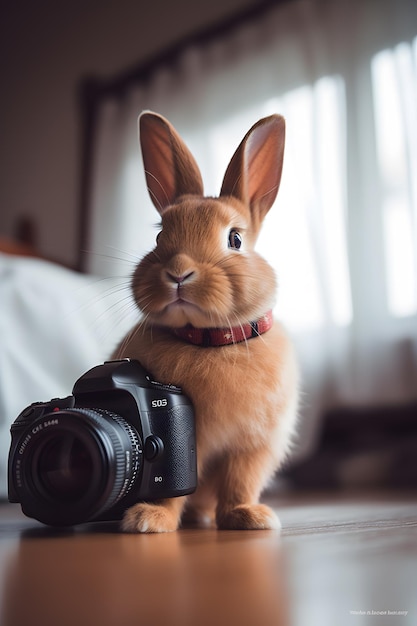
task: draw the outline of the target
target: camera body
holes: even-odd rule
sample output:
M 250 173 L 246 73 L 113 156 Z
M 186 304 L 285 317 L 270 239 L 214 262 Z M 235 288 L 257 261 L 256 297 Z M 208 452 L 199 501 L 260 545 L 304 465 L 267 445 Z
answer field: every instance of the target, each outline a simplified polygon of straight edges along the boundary
M 54 525 L 69 525 L 91 521 L 120 519 L 127 508 L 138 501 L 151 501 L 193 493 L 197 484 L 195 428 L 193 406 L 180 388 L 154 381 L 137 360 L 124 359 L 106 362 L 91 369 L 78 379 L 70 396 L 43 403 L 34 403 L 22 411 L 11 427 L 11 442 L 8 473 L 9 502 L 20 502 L 24 513 L 44 523 Z

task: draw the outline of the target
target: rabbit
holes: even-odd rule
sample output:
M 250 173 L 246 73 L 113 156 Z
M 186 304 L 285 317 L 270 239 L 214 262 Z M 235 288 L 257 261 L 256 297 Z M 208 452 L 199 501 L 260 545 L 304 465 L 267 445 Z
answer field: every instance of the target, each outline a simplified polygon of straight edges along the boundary
M 146 111 L 139 116 L 139 132 L 147 185 L 150 197 L 161 217 L 161 227 L 154 249 L 141 260 L 134 271 L 131 285 L 135 301 L 142 314 L 140 322 L 120 343 L 112 358 L 137 358 L 160 382 L 178 384 L 193 402 L 196 422 L 198 485 L 195 494 L 153 502 L 138 502 L 126 511 L 121 523 L 123 532 L 174 532 L 185 518 L 203 526 L 216 524 L 218 529 L 280 529 L 279 519 L 272 509 L 259 502 L 260 494 L 288 454 L 296 424 L 298 397 L 298 370 L 293 347 L 281 324 L 273 320 L 271 311 L 275 303 L 276 279 L 273 269 L 254 249 L 263 220 L 275 200 L 281 178 L 285 137 L 285 122 L 282 116 L 272 115 L 258 121 L 245 136 L 227 167 L 219 197 L 204 197 L 202 178 L 194 157 L 169 121 L 157 113 Z

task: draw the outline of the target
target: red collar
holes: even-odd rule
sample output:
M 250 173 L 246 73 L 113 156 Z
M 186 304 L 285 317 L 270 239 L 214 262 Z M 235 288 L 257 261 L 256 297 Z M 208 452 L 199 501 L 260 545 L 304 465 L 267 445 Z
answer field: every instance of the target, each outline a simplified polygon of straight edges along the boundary
M 185 341 L 194 345 L 205 347 L 215 347 L 239 343 L 258 336 L 268 331 L 273 326 L 273 320 L 272 311 L 268 311 L 266 314 L 256 321 L 240 325 L 236 327 L 216 328 L 196 328 L 189 324 L 184 327 L 171 329 L 176 336 Z

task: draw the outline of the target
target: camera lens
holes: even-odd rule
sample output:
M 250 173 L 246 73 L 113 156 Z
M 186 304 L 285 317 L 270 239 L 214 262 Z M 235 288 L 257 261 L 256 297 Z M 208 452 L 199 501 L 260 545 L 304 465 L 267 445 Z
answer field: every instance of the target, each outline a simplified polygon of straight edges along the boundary
M 100 409 L 77 408 L 61 410 L 45 415 L 34 421 L 22 435 L 17 447 L 13 468 L 16 485 L 23 511 L 29 516 L 51 525 L 69 525 L 89 521 L 103 514 L 125 496 L 135 483 L 142 466 L 142 441 L 136 430 L 122 416 Z
M 55 433 L 53 438 L 46 442 L 39 454 L 36 471 L 39 481 L 44 487 L 46 493 L 58 502 L 75 502 L 83 496 L 87 485 L 91 484 L 94 470 L 93 458 L 88 448 L 78 436 L 64 432 L 60 434 Z

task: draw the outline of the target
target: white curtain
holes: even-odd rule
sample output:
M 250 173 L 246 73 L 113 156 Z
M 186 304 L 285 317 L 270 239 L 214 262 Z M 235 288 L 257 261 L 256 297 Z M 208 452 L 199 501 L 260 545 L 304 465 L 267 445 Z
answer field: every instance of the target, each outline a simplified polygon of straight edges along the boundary
M 274 111 L 285 114 L 287 122 L 287 145 L 281 190 L 260 239 L 259 250 L 276 268 L 280 286 L 276 314 L 289 327 L 298 351 L 303 381 L 303 396 L 298 457 L 310 452 L 318 436 L 320 419 L 325 409 L 339 404 L 377 404 L 417 400 L 417 3 L 413 0 L 309 0 L 288 2 L 216 41 L 187 49 L 170 67 L 160 67 L 149 83 L 133 86 L 124 98 L 104 101 L 100 110 L 95 155 L 89 271 L 96 274 L 129 275 L 137 259 L 153 247 L 157 215 L 148 197 L 137 143 L 137 116 L 144 109 L 152 109 L 167 116 L 190 146 L 201 168 L 208 195 L 216 195 L 228 160 L 247 130 L 257 119 Z

